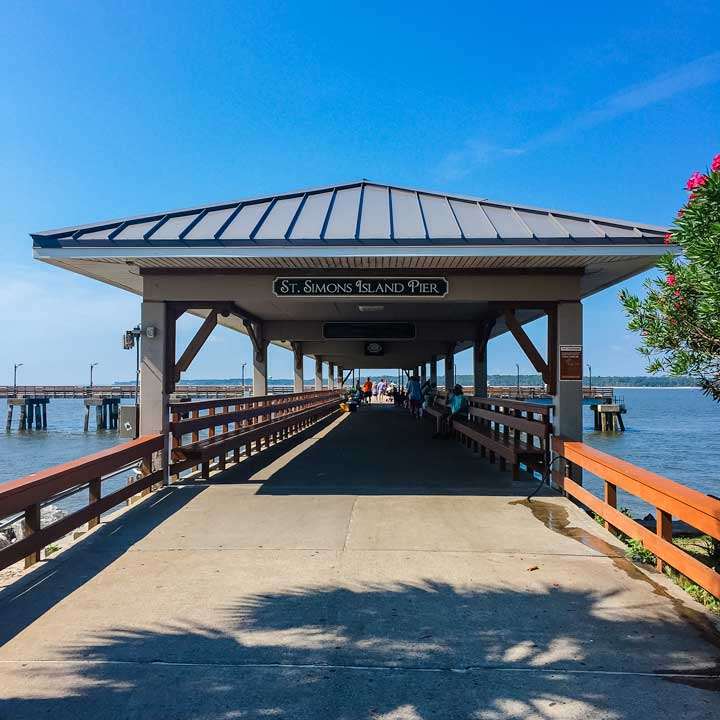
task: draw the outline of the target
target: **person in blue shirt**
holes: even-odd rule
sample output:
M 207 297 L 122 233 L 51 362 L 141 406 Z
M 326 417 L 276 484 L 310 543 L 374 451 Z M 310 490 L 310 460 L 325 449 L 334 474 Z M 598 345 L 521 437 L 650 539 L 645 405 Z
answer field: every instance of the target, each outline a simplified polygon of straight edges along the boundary
M 411 414 L 413 415 L 419 420 L 421 416 L 420 412 L 422 401 L 422 394 L 421 387 L 418 376 L 414 374 L 407 383 L 407 391 L 408 403 Z
M 463 414 L 467 414 L 468 404 L 467 399 L 464 395 L 462 385 L 456 384 L 453 389 L 453 391 L 449 399 L 450 415 L 450 421 L 455 416 Z
M 452 425 L 455 418 L 459 418 L 466 417 L 468 412 L 468 402 L 463 393 L 462 385 L 456 384 L 447 399 L 447 406 L 449 410 L 449 414 L 444 424 L 443 432 L 432 437 L 449 436 L 452 431 Z

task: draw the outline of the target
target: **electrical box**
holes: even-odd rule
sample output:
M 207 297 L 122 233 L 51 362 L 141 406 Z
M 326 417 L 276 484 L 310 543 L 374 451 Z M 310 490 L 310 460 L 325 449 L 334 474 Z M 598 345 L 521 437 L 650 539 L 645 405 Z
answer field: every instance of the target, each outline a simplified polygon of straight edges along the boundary
M 139 423 L 139 406 L 135 405 L 120 405 L 119 410 L 119 431 L 120 437 L 134 439 L 138 437 Z

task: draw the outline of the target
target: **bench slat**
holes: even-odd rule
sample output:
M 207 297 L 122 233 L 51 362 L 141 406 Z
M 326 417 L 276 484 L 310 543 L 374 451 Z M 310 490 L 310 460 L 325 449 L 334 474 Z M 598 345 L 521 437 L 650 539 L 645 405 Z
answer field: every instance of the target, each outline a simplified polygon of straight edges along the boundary
M 522 442 L 517 445 L 506 443 L 500 438 L 496 438 L 489 432 L 462 422 L 457 421 L 453 423 L 453 428 L 457 431 L 509 460 L 514 461 L 518 458 L 533 456 L 543 457 L 544 452 L 542 449 Z
M 550 428 L 547 423 L 507 414 L 499 413 L 475 407 L 470 407 L 469 414 L 473 417 L 481 418 L 488 421 L 497 423 L 516 430 L 547 439 L 550 435 Z

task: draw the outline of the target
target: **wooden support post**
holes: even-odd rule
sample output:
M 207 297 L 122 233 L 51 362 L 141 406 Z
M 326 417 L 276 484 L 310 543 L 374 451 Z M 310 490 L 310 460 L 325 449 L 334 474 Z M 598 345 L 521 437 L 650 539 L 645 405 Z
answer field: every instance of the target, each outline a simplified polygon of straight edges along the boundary
M 170 439 L 171 449 L 171 463 L 173 458 L 172 450 L 180 446 L 182 438 L 177 436 L 178 435 L 173 434 Z M 179 413 L 175 412 L 171 414 L 171 422 L 175 423 L 179 421 L 181 417 Z M 169 481 L 180 477 L 180 475 L 176 473 L 169 477 Z
M 19 425 L 19 430 L 26 430 L 27 416 L 27 407 L 25 403 L 20 406 Z
M 96 478 L 89 481 L 89 503 L 91 504 L 97 502 L 101 499 L 101 478 Z M 100 513 L 90 519 L 88 522 L 88 530 L 92 529 L 100 523 Z
M 90 406 L 86 404 L 85 407 L 83 426 L 83 428 L 84 432 L 88 432 L 89 428 L 89 426 Z
M 42 406 L 42 429 L 47 429 L 47 403 L 43 403 Z
M 672 542 L 672 516 L 659 508 L 656 508 L 656 534 L 667 542 Z M 666 563 L 658 556 L 656 560 L 656 567 L 659 572 L 664 572 Z
M 444 360 L 444 371 L 445 375 L 444 382 L 445 388 L 448 393 L 452 391 L 454 384 L 454 355 L 455 343 L 448 343 L 446 353 Z
M 613 508 L 617 509 L 617 487 L 615 484 L 605 481 L 604 486 L 604 502 Z M 618 530 L 606 520 L 604 523 L 606 529 L 613 532 Z
M 41 507 L 39 503 L 35 503 L 25 509 L 23 521 L 24 521 L 24 531 L 23 536 L 26 537 L 38 532 L 41 528 Z M 41 550 L 39 547 L 36 551 L 25 557 L 24 567 L 28 568 L 41 560 Z
M 13 405 L 9 403 L 8 404 L 7 416 L 6 425 L 6 432 L 11 432 L 12 421 L 13 409 Z

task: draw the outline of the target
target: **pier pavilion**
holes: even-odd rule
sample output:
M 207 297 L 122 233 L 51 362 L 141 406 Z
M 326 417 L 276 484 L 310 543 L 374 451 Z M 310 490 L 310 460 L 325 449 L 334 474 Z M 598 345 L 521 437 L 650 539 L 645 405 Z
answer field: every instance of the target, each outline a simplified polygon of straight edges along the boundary
M 665 228 L 649 225 L 362 181 L 33 233 L 35 258 L 142 296 L 141 432 L 166 432 L 168 397 L 217 322 L 250 335 L 254 350 L 253 394 L 264 395 L 267 389 L 267 345 L 272 342 L 295 352 L 295 391 L 302 391 L 302 356 L 315 357 L 317 388 L 322 386 L 322 362 L 328 363 L 330 385 L 352 368 L 429 368 L 436 377 L 438 360 L 443 360 L 445 385 L 452 386 L 454 353 L 473 346 L 475 394 L 483 396 L 487 386 L 486 346 L 490 338 L 511 331 L 554 398 L 556 433 L 571 439 L 581 438 L 582 299 L 651 267 L 662 252 Z M 175 322 L 184 311 L 202 315 L 206 321 L 178 359 L 175 344 Z M 543 315 L 548 317 L 547 356 L 541 356 L 521 326 Z
M 663 228 L 362 182 L 34 234 L 37 258 L 142 296 L 141 437 L 0 486 L 0 519 L 24 520 L 24 534 L 0 550 L 0 571 L 22 561 L 34 567 L 16 579 L 0 575 L 0 715 L 20 720 L 94 718 L 250 718 L 424 720 L 431 718 L 552 718 L 598 720 L 674 716 L 701 720 L 718 717 L 718 630 L 701 606 L 662 575 L 628 561 L 623 536 L 639 540 L 655 555 L 658 571 L 669 566 L 720 598 L 720 573 L 673 542 L 673 517 L 720 540 L 720 501 L 589 447 L 581 437 L 582 299 L 651 265 L 663 250 Z M 436 368 L 441 360 L 448 386 L 453 380 L 453 352 L 474 346 L 475 389 L 465 425 L 454 424 L 459 441 L 429 441 L 433 427 L 388 404 L 372 404 L 355 413 L 339 413 L 338 370 L 369 367 Z M 254 395 L 181 400 L 171 397 L 175 384 L 218 322 L 248 334 L 254 346 Z M 485 397 L 487 339 L 512 332 L 553 395 L 553 407 Z M 267 395 L 267 347 L 272 341 L 295 353 L 295 393 Z M 552 489 L 517 471 L 519 461 L 546 460 L 549 443 L 557 456 Z M 618 509 L 618 489 L 655 508 L 655 528 L 637 522 Z M 205 317 L 197 336 L 183 349 L 175 347 L 175 322 L 184 311 Z M 524 334 L 523 324 L 544 315 L 548 318 L 548 354 L 542 355 Z M 78 510 L 43 526 L 40 509 L 73 493 Z M 588 469 L 605 483 L 602 498 L 577 482 L 576 468 Z M 315 356 L 317 389 L 302 388 L 302 356 Z M 324 364 L 330 365 L 330 389 L 321 389 Z M 55 542 L 68 545 L 40 562 Z M 604 528 L 585 509 L 605 519 Z

